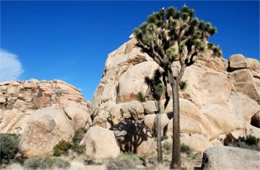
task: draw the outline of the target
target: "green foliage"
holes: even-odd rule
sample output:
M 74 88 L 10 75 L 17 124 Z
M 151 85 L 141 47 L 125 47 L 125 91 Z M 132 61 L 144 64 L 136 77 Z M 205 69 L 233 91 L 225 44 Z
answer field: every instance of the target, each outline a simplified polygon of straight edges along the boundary
M 73 151 L 79 154 L 83 153 L 84 150 L 82 146 L 79 145 L 79 144 L 84 137 L 87 131 L 86 129 L 82 128 L 81 128 L 76 131 L 75 132 L 74 136 L 72 141 L 73 141 L 71 148 L 72 150 Z
M 70 167 L 70 163 L 67 161 L 63 160 L 59 158 L 55 158 L 45 157 L 43 158 L 32 158 L 25 161 L 24 166 L 27 169 L 49 169 L 57 167 L 55 168 L 60 168 L 65 169 Z
M 15 134 L 5 133 L 1 133 L 0 136 L 0 156 L 1 160 L 0 164 L 3 163 L 9 163 L 10 160 L 14 158 L 18 151 L 18 149 L 19 137 Z
M 110 160 L 107 165 L 107 169 L 109 170 L 122 169 L 136 169 L 137 164 L 138 165 L 142 165 L 142 161 L 140 159 L 136 154 L 125 152 L 123 152 L 120 156 L 119 158 Z
M 187 145 L 183 144 L 181 144 L 181 152 L 183 153 L 187 153 L 185 154 L 190 155 L 192 152 L 191 148 Z
M 87 130 L 83 128 L 79 128 L 81 129 L 76 130 L 74 134 L 73 141 L 72 139 L 73 143 L 78 143 L 79 145 L 80 142 L 84 137 L 87 131 Z
M 162 146 L 162 150 L 165 155 L 167 155 L 171 154 L 172 148 L 172 144 L 166 141 L 167 142 L 164 142 Z
M 217 30 L 210 22 L 206 22 L 195 17 L 194 16 L 194 10 L 185 5 L 178 11 L 173 7 L 169 7 L 167 10 L 163 9 L 148 16 L 147 21 L 142 24 L 134 30 L 134 34 L 138 42 L 137 44 L 142 50 L 148 54 L 153 58 L 161 58 L 161 61 L 155 60 L 162 67 L 170 61 L 171 62 L 180 60 L 179 55 L 182 54 L 184 49 L 187 49 L 190 54 L 192 53 L 196 54 L 204 51 L 207 49 L 213 50 L 215 56 L 219 57 L 222 56 L 222 52 L 219 47 L 211 43 L 211 48 L 208 48 L 207 43 L 208 38 L 213 35 L 216 34 Z M 178 51 L 174 51 L 173 48 L 174 44 L 178 44 Z M 166 55 L 170 59 L 168 60 L 164 59 Z
M 143 102 L 145 102 L 145 98 L 142 92 L 138 92 L 136 96 L 137 96 L 138 101 Z M 121 113 L 121 110 L 120 111 Z
M 72 140 L 72 143 L 67 141 L 61 140 L 59 143 L 54 146 L 53 151 L 53 155 L 56 156 L 60 156 L 64 154 L 67 154 L 70 149 L 74 152 L 79 153 L 77 154 L 82 154 L 84 150 L 82 146 L 79 145 L 80 142 L 84 137 L 87 131 L 86 129 L 82 128 L 81 128 L 76 131 L 75 132 L 74 136 Z
M 153 97 L 156 100 L 160 100 L 162 94 L 164 93 L 165 89 L 165 88 L 161 80 L 162 74 L 158 68 L 157 71 L 156 69 L 152 78 L 147 77 L 146 75 L 145 79 L 145 83 L 149 86 L 147 87 L 150 87 Z
M 62 139 L 59 143 L 54 146 L 53 151 L 53 155 L 56 156 L 60 156 L 67 153 L 68 151 L 68 150 L 72 148 L 72 144 L 69 142 L 63 140 Z
M 172 144 L 166 141 L 166 142 L 163 143 L 163 153 L 167 155 L 169 155 L 171 153 L 172 149 Z M 187 153 L 185 154 L 190 155 L 192 153 L 192 149 L 187 145 L 183 144 L 181 144 L 181 152 L 183 153 Z
M 123 118 L 124 114 L 124 111 L 121 107 L 120 109 L 120 114 Z M 140 100 L 139 99 L 139 101 L 140 101 Z
M 250 135 L 246 137 L 240 137 L 232 142 L 228 144 L 230 146 L 242 148 L 254 150 L 260 151 L 260 139 L 256 137 Z
M 187 87 L 187 82 L 185 81 L 181 81 L 179 85 L 179 86 L 181 90 L 185 90 Z

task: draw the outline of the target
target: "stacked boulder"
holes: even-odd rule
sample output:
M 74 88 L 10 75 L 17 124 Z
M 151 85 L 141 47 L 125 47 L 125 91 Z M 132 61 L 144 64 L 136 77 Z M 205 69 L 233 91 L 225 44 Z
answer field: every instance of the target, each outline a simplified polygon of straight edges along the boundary
M 227 136 L 231 134 L 235 137 L 244 136 L 251 134 L 260 137 L 259 121 L 260 107 L 260 62 L 254 59 L 247 58 L 242 55 L 237 54 L 230 57 L 229 61 L 222 58 L 215 58 L 208 62 L 199 60 L 198 62 L 186 69 L 182 81 L 186 81 L 188 85 L 186 89 L 180 92 L 180 96 L 181 142 L 188 145 L 195 150 L 202 151 L 213 145 L 218 145 L 222 144 Z M 140 49 L 135 47 L 136 39 L 131 39 L 116 50 L 109 54 L 102 77 L 93 97 L 92 110 L 94 115 L 93 124 L 108 128 L 114 129 L 119 124 L 125 124 L 125 134 L 131 131 L 126 129 L 132 125 L 124 123 L 128 120 L 133 120 L 138 124 L 143 124 L 151 131 L 153 131 L 155 120 L 157 110 L 148 88 L 144 81 L 145 76 L 151 77 L 158 66 L 147 54 L 142 53 Z M 166 108 L 163 107 L 166 99 L 162 99 L 161 104 L 163 109 L 162 120 L 162 127 L 169 138 L 172 134 L 172 101 L 170 100 Z M 146 101 L 138 101 L 137 93 L 142 93 Z M 205 58 L 211 58 L 212 52 L 208 50 L 203 54 Z M 148 142 L 149 138 L 143 142 Z M 168 88 L 170 94 L 171 93 L 170 88 Z M 152 151 L 149 148 L 147 152 Z M 120 144 L 121 139 L 118 140 Z

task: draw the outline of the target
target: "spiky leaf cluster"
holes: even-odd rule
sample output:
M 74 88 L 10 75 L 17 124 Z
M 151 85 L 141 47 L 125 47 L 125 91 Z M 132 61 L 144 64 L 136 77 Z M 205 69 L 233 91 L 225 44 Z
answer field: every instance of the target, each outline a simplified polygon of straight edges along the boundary
M 194 63 L 195 57 L 200 53 L 208 49 L 212 50 L 215 56 L 219 57 L 223 55 L 219 47 L 214 45 L 213 43 L 208 43 L 208 38 L 216 33 L 216 27 L 212 26 L 211 23 L 200 20 L 194 16 L 194 10 L 184 5 L 181 10 L 177 10 L 173 7 L 169 7 L 166 11 L 163 7 L 159 12 L 155 12 L 148 17 L 147 21 L 140 25 L 140 27 L 134 30 L 134 34 L 138 42 L 137 45 L 146 53 L 156 61 L 159 65 L 163 67 L 174 61 L 185 61 L 187 65 Z
M 163 84 L 161 80 L 162 74 L 159 70 L 158 68 L 157 71 L 156 69 L 152 78 L 149 78 L 147 75 L 145 78 L 145 82 L 151 90 L 152 95 L 155 100 L 160 100 L 161 96 L 164 92 L 165 89 Z

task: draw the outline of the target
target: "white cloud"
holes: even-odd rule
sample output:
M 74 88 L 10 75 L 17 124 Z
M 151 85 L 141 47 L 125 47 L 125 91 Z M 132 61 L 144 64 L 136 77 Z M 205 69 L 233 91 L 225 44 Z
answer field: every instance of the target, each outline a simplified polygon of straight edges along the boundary
M 0 82 L 12 80 L 17 80 L 22 73 L 23 71 L 21 62 L 18 60 L 16 55 L 12 53 L 6 51 L 2 49 L 0 49 Z

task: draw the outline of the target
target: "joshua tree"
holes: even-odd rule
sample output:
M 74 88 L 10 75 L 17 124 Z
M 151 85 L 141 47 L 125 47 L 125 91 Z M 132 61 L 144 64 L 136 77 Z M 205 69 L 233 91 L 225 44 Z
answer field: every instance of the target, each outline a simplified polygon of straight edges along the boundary
M 134 30 L 134 34 L 137 41 L 137 46 L 141 48 L 143 52 L 148 54 L 163 70 L 167 77 L 167 80 L 170 84 L 172 89 L 173 113 L 173 150 L 171 168 L 180 168 L 181 164 L 180 157 L 180 127 L 179 118 L 180 120 L 179 111 L 179 86 L 186 67 L 190 66 L 195 63 L 199 59 L 203 59 L 201 52 L 208 50 L 213 50 L 213 57 L 221 57 L 222 55 L 220 48 L 207 40 L 209 37 L 216 33 L 216 28 L 212 26 L 210 22 L 205 22 L 194 17 L 194 10 L 189 8 L 185 4 L 181 10 L 177 10 L 173 7 L 169 7 L 166 11 L 163 7 L 159 12 L 155 12 L 149 16 L 147 21 L 140 25 L 140 27 Z
M 157 145 L 158 162 L 159 164 L 163 163 L 162 149 L 161 144 L 161 112 L 160 101 L 161 97 L 164 92 L 165 89 L 163 84 L 161 80 L 162 74 L 159 70 L 160 69 L 155 70 L 155 71 L 152 79 L 146 76 L 145 78 L 145 82 L 148 86 L 153 97 L 154 98 L 157 110 L 156 127 Z

